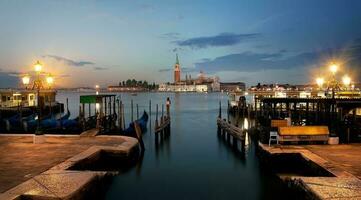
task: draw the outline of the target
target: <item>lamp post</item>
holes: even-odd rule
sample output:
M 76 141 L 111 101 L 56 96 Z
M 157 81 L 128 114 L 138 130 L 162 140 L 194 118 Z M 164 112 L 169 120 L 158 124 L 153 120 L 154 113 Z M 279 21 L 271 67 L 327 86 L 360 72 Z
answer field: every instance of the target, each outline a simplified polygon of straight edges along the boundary
M 41 105 L 40 98 L 40 92 L 44 87 L 43 81 L 41 77 L 43 75 L 42 72 L 43 67 L 41 63 L 38 61 L 34 64 L 35 78 L 32 86 L 32 90 L 36 90 L 37 96 L 37 117 L 38 117 L 37 121 L 37 125 L 34 138 L 34 143 L 38 143 L 36 142 L 35 141 L 35 137 L 38 135 L 43 135 L 43 133 L 41 129 L 41 110 L 40 103 Z M 45 80 L 50 90 L 52 83 L 53 85 L 54 80 L 51 74 L 47 74 Z M 25 75 L 22 79 L 23 84 L 27 87 L 25 88 L 28 89 L 28 85 L 30 84 L 30 77 L 29 75 Z

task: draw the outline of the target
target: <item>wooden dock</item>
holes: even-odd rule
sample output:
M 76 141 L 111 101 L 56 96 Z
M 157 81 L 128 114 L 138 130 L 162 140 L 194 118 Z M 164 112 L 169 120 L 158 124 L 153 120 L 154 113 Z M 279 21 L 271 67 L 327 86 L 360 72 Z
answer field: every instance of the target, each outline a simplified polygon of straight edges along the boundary
M 170 115 L 169 106 L 167 109 L 167 113 L 168 114 L 164 115 L 164 105 L 162 105 L 162 111 L 160 119 L 158 121 L 158 103 L 156 106 L 156 116 L 155 123 L 154 132 L 156 135 L 166 133 L 164 134 L 169 134 L 170 132 L 170 126 L 171 122 Z

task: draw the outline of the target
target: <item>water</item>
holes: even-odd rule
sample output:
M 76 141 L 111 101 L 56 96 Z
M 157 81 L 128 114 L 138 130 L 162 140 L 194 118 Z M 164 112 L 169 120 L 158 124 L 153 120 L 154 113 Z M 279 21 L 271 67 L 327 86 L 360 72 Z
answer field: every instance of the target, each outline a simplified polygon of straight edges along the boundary
M 288 198 L 284 189 L 277 180 L 275 176 L 261 170 L 260 164 L 255 152 L 255 142 L 251 142 L 251 137 L 247 137 L 245 151 L 235 150 L 225 141 L 217 136 L 216 119 L 219 108 L 219 101 L 222 101 L 223 116 L 226 116 L 227 95 L 219 93 L 200 94 L 195 93 L 142 93 L 135 97 L 128 94 L 120 94 L 125 105 L 126 121 L 130 121 L 130 99 L 134 99 L 134 105 L 139 104 L 140 111 L 149 109 L 149 100 L 152 99 L 152 106 L 151 125 L 154 126 L 155 112 L 155 104 L 164 104 L 167 96 L 171 98 L 171 114 L 172 120 L 170 137 L 156 142 L 152 126 L 144 136 L 144 141 L 146 150 L 143 159 L 132 169 L 114 178 L 106 194 L 105 199 L 237 199 L 275 199 Z M 77 116 L 79 93 L 59 93 L 58 99 L 64 102 L 67 96 L 70 102 L 69 108 L 73 114 Z

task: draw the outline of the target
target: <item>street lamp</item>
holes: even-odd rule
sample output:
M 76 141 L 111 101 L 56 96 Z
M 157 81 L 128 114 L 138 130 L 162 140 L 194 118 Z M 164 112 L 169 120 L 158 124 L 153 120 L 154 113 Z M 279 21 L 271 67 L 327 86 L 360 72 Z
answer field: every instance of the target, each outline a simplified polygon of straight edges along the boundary
M 37 92 L 37 112 L 38 117 L 36 131 L 35 130 L 35 135 L 41 135 L 43 134 L 41 130 L 41 123 L 40 125 L 41 117 L 40 99 L 40 90 L 42 86 L 42 81 L 40 79 L 40 74 L 42 70 L 42 66 L 40 62 L 38 61 L 37 61 L 34 66 L 34 69 L 36 73 L 37 77 L 35 81 L 34 87 L 36 88 Z
M 44 141 L 43 137 L 36 137 L 38 136 L 43 134 L 43 133 L 41 129 L 41 113 L 40 90 L 44 88 L 44 84 L 48 84 L 46 85 L 50 87 L 54 82 L 54 78 L 49 74 L 44 77 L 41 77 L 43 68 L 43 65 L 39 62 L 41 61 L 37 61 L 34 65 L 34 70 L 36 75 L 33 82 L 32 89 L 32 90 L 36 90 L 37 94 L 37 125 L 34 138 L 34 143 L 40 143 Z M 29 75 L 26 75 L 22 77 L 22 82 L 26 87 L 27 90 L 31 79 Z M 47 81 L 44 83 L 43 85 L 43 81 Z

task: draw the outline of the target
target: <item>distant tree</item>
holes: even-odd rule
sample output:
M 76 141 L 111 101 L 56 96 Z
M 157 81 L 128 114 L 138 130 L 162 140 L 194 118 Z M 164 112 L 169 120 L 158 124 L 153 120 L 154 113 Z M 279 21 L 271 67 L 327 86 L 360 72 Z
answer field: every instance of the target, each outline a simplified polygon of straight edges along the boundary
M 122 82 L 120 80 L 119 85 L 120 86 L 122 86 Z
M 129 87 L 131 86 L 132 82 L 129 78 L 126 82 L 126 86 Z
M 122 86 L 125 86 L 125 81 L 122 81 Z

